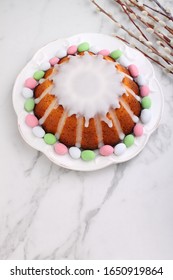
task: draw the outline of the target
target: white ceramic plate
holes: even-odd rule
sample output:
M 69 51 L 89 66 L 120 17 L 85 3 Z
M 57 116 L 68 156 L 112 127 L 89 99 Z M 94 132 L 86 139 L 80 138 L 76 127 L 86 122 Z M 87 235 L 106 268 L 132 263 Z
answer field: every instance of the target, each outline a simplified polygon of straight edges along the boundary
M 136 156 L 143 149 L 152 133 L 158 126 L 160 122 L 163 110 L 163 94 L 158 82 L 155 77 L 153 68 L 150 62 L 146 59 L 144 55 L 134 49 L 130 48 L 118 39 L 107 35 L 91 33 L 77 35 L 63 39 L 59 39 L 48 44 L 38 51 L 17 77 L 13 90 L 13 103 L 18 119 L 18 127 L 22 136 L 27 143 L 34 148 L 42 152 L 54 163 L 63 167 L 74 170 L 89 171 L 100 169 L 113 164 L 127 161 Z M 61 156 L 55 154 L 53 147 L 46 144 L 43 140 L 36 137 L 32 134 L 32 129 L 25 124 L 25 117 L 27 114 L 24 110 L 24 99 L 21 93 L 25 80 L 29 77 L 33 75 L 34 71 L 36 71 L 41 63 L 47 61 L 54 56 L 58 48 L 63 46 L 76 45 L 87 40 L 91 46 L 101 49 L 108 49 L 111 51 L 117 49 L 121 49 L 130 61 L 138 66 L 140 74 L 144 76 L 150 88 L 150 96 L 152 100 L 152 117 L 150 122 L 145 127 L 145 131 L 144 135 L 135 139 L 135 143 L 132 147 L 128 148 L 124 154 L 118 157 L 114 155 L 114 154 L 108 157 L 104 157 L 99 155 L 96 156 L 95 160 L 86 162 L 81 159 L 75 160 L 71 158 L 68 154 Z

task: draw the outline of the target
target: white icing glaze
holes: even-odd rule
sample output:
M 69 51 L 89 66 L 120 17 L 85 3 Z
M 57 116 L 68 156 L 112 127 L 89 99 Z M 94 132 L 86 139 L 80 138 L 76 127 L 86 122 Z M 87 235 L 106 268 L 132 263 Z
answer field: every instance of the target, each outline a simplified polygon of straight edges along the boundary
M 35 99 L 35 104 L 37 104 L 49 93 L 50 94 L 52 93 L 50 93 L 53 87 L 53 85 L 50 85 L 49 87 L 45 89 L 39 97 Z
M 124 86 L 126 89 L 128 94 L 129 92 L 136 100 L 140 102 L 141 100 L 140 96 L 139 96 L 136 94 L 135 93 L 132 89 L 125 85 Z
M 83 118 L 82 117 L 78 117 L 77 125 L 76 134 L 76 142 L 75 146 L 80 148 L 81 146 L 82 135 L 83 123 Z
M 98 147 L 100 147 L 104 144 L 103 141 L 102 127 L 101 126 L 100 118 L 97 116 L 95 119 L 95 123 L 97 135 L 98 141 Z
M 130 108 L 130 107 L 127 103 L 122 97 L 120 101 L 121 104 L 125 109 L 130 116 L 132 120 L 136 123 L 137 123 L 139 119 L 133 112 Z
M 42 84 L 46 79 L 43 78 L 39 80 L 39 84 Z
M 51 112 L 56 106 L 57 108 L 57 101 L 55 98 L 48 107 L 45 112 L 42 118 L 39 119 L 39 124 L 42 125 L 45 121 Z
M 67 111 L 66 113 L 65 109 L 62 115 L 58 124 L 57 131 L 55 135 L 57 138 L 58 139 L 59 139 L 64 126 L 67 116 Z
M 123 72 L 124 77 L 126 77 L 132 80 L 134 79 L 129 75 Z M 115 65 L 117 65 L 117 66 L 121 64 L 116 62 L 115 61 Z M 117 69 L 118 72 L 121 73 L 123 73 L 121 71 Z
M 110 109 L 112 110 L 110 110 L 110 115 L 112 119 L 114 126 L 116 129 L 120 139 L 122 140 L 123 139 L 125 135 L 122 130 L 121 126 L 116 114 L 115 110 Z
M 53 76 L 54 85 L 53 94 L 57 95 L 58 99 L 58 103 L 63 106 L 68 113 L 68 116 L 75 114 L 80 115 L 85 117 L 85 126 L 89 125 L 89 119 L 98 115 L 112 127 L 111 121 L 106 118 L 106 115 L 110 108 L 119 108 L 119 98 L 125 91 L 125 89 L 121 82 L 124 76 L 124 73 L 119 73 L 115 67 L 115 63 L 111 63 L 103 59 L 101 55 L 96 56 L 92 56 L 85 52 L 84 56 L 79 56 L 71 57 L 68 63 L 57 65 L 58 74 Z

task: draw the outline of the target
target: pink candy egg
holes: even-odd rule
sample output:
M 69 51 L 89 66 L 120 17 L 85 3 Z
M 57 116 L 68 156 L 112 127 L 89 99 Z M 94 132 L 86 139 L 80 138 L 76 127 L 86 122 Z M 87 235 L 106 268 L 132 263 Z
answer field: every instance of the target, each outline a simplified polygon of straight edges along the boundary
M 138 123 L 139 124 L 136 124 L 133 131 L 135 136 L 137 136 L 138 137 L 143 135 L 143 128 L 142 124 Z
M 33 89 L 36 87 L 38 83 L 37 82 L 34 78 L 29 78 L 25 80 L 24 86 L 28 88 Z
M 113 147 L 109 145 L 105 145 L 103 146 L 99 149 L 99 153 L 103 156 L 108 156 L 112 154 L 113 154 L 114 149 L 113 148 Z
M 67 153 L 68 151 L 68 149 L 64 144 L 60 143 L 56 143 L 54 147 L 55 151 L 58 155 L 63 155 Z
M 140 94 L 143 98 L 144 97 L 149 95 L 149 91 L 150 91 L 149 87 L 145 85 L 144 85 L 140 87 Z
M 101 50 L 97 53 L 103 55 L 104 56 L 108 56 L 110 53 L 110 51 L 106 49 L 102 49 L 104 50 Z
M 67 54 L 72 55 L 76 53 L 77 51 L 77 46 L 75 45 L 70 46 L 67 50 Z
M 139 74 L 138 68 L 135 66 L 137 65 L 131 64 L 128 66 L 128 71 L 129 69 L 131 76 L 132 74 L 132 77 L 136 78 Z
M 28 126 L 33 128 L 34 127 L 38 125 L 38 119 L 32 114 L 28 114 L 25 119 L 25 121 Z
M 49 62 L 52 66 L 53 66 L 59 62 L 59 58 L 58 57 L 54 57 L 50 59 Z

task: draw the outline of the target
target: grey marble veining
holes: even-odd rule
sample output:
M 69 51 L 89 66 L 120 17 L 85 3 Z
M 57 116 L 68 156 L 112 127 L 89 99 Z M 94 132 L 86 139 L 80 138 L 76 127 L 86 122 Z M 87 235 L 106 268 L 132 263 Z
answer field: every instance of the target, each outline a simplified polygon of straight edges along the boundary
M 64 169 L 53 164 L 44 155 L 28 146 L 22 139 L 18 131 L 16 117 L 12 105 L 11 96 L 13 84 L 17 75 L 37 50 L 45 44 L 56 39 L 74 34 L 86 32 L 96 32 L 110 34 L 119 32 L 106 17 L 96 12 L 89 0 L 45 0 L 40 2 L 22 0 L 14 1 L 13 0 L 1 1 L 0 18 L 0 54 L 3 70 L 0 79 L 1 88 L 0 111 L 1 132 L 0 143 L 0 168 L 1 172 L 0 195 L 0 259 L 173 259 L 173 205 L 172 201 L 173 193 L 173 176 L 172 167 L 173 145 L 173 80 L 156 66 L 154 66 L 157 77 L 163 89 L 165 100 L 165 106 L 163 118 L 159 129 L 153 133 L 146 147 L 137 157 L 126 163 L 111 166 L 99 171 L 91 172 L 77 172 Z M 106 0 L 102 1 L 103 5 L 117 12 L 123 22 L 127 21 L 120 13 L 119 7 L 115 7 Z M 171 6 L 172 0 L 164 2 Z

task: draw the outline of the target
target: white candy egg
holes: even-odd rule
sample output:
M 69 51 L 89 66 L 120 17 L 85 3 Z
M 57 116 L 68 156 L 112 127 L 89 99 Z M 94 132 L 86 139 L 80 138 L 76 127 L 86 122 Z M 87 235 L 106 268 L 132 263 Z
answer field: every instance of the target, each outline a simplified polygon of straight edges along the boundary
M 32 90 L 28 88 L 24 87 L 22 91 L 22 93 L 23 97 L 27 99 L 28 98 L 32 98 L 33 96 L 33 90 Z
M 37 137 L 39 138 L 43 138 L 45 134 L 45 132 L 42 127 L 38 126 L 35 126 L 32 130 L 33 134 Z
M 40 69 L 44 71 L 47 71 L 51 66 L 49 62 L 45 62 L 40 65 Z
M 142 123 L 146 124 L 147 123 L 150 121 L 151 117 L 151 110 L 147 109 L 143 109 L 141 113 L 140 120 L 141 118 Z
M 81 155 L 81 150 L 79 148 L 75 147 L 70 147 L 69 149 L 69 153 L 72 158 L 75 159 L 79 159 Z
M 137 78 L 135 78 L 135 82 L 140 86 L 146 85 L 146 81 L 144 77 L 140 75 L 139 74 Z
M 121 143 L 117 144 L 114 148 L 114 154 L 118 156 L 122 155 L 126 150 L 127 149 L 125 144 L 124 143 Z
M 59 49 L 56 53 L 56 55 L 58 58 L 62 58 L 66 56 L 67 54 L 67 52 L 65 48 L 63 48 Z
M 95 54 L 99 52 L 99 49 L 95 46 L 91 46 L 89 50 L 91 52 Z
M 127 58 L 123 55 L 121 56 L 117 59 L 117 62 L 121 64 L 122 66 L 127 67 L 131 64 Z

